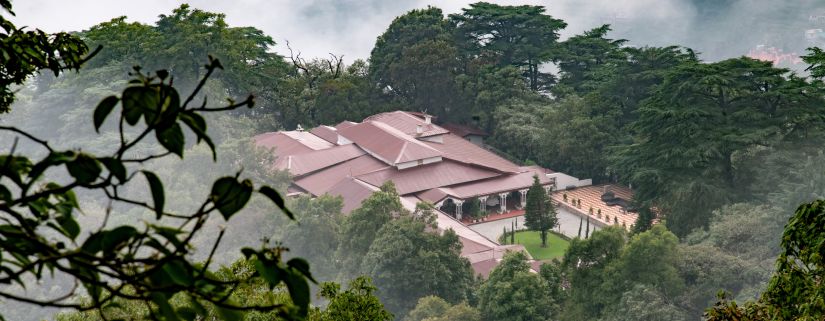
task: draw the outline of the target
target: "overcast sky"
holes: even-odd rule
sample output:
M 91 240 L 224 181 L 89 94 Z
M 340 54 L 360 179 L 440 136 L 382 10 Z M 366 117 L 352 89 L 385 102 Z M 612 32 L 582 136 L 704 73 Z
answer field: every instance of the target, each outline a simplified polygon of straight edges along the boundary
M 305 57 L 325 56 L 329 53 L 344 54 L 348 60 L 368 57 L 377 36 L 383 32 L 395 17 L 415 8 L 422 8 L 431 5 L 441 8 L 448 14 L 458 12 L 469 3 L 477 1 L 453 0 L 241 0 L 224 1 L 208 0 L 175 1 L 167 0 L 118 1 L 113 0 L 17 0 L 12 2 L 17 16 L 14 20 L 18 25 L 27 25 L 49 31 L 79 31 L 118 16 L 127 16 L 129 20 L 152 24 L 160 14 L 168 14 L 176 7 L 185 2 L 194 7 L 209 11 L 226 13 L 228 23 L 232 26 L 253 26 L 262 30 L 278 42 L 275 51 L 285 53 L 284 41 L 288 39 L 293 48 L 301 51 Z M 569 26 L 563 32 L 563 36 L 569 36 L 605 23 L 628 21 L 648 22 L 651 29 L 659 29 L 658 25 L 665 25 L 672 30 L 654 30 L 658 32 L 681 32 L 688 29 L 693 10 L 682 1 L 674 0 L 508 0 L 504 1 L 488 1 L 503 4 L 532 4 L 545 6 L 550 14 L 568 22 Z

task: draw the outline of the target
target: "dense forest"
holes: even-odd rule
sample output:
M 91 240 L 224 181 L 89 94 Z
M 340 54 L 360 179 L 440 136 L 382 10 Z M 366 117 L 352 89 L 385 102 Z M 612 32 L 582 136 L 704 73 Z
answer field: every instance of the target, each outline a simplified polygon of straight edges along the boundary
M 809 68 L 801 73 L 748 57 L 704 59 L 702 54 L 678 44 L 646 47 L 644 39 L 613 39 L 610 25 L 596 25 L 586 32 L 561 39 L 566 22 L 549 15 L 542 6 L 508 6 L 478 2 L 450 16 L 433 6 L 402 13 L 379 35 L 368 59 L 349 62 L 338 56 L 302 58 L 299 48 L 287 48 L 292 55 L 275 55 L 273 37 L 254 27 L 229 26 L 224 15 L 182 5 L 149 25 L 118 17 L 77 33 L 52 35 L 23 32 L 3 18 L 2 112 L 0 116 L 0 207 L 0 284 L 0 314 L 8 320 L 217 319 L 260 320 L 304 319 L 317 320 L 682 320 L 713 319 L 739 313 L 753 320 L 823 318 L 819 277 L 822 258 L 795 250 L 822 247 L 822 203 L 796 208 L 825 197 L 825 52 L 813 47 L 802 58 Z M 534 274 L 522 253 L 509 253 L 485 280 L 474 276 L 456 235 L 432 233 L 432 207 L 423 203 L 413 212 L 404 209 L 392 184 L 385 185 L 348 216 L 341 215 L 342 199 L 331 197 L 280 199 L 290 181 L 289 174 L 270 169 L 276 153 L 254 147 L 250 137 L 262 132 L 362 120 L 365 116 L 398 109 L 431 113 L 441 121 L 475 126 L 491 134 L 488 145 L 508 158 L 587 178 L 632 186 L 639 219 L 630 232 L 616 226 L 595 232 L 585 239 L 574 238 L 562 259 L 546 263 Z M 166 243 L 155 248 L 170 260 L 135 261 L 130 242 L 109 250 L 133 255 L 100 259 L 134 263 L 134 270 L 91 276 L 88 268 L 62 268 L 49 257 L 69 258 L 70 249 L 85 250 L 89 239 L 124 226 L 134 226 L 134 248 L 151 244 L 138 239 L 156 234 Z M 180 92 L 181 126 L 149 122 L 169 111 L 127 115 L 131 87 Z M 185 245 L 175 244 L 186 228 L 161 229 L 177 213 L 202 212 L 206 195 L 221 215 L 203 216 Z M 47 179 L 78 188 L 73 194 L 58 194 L 40 203 L 15 195 Z M 29 255 L 14 248 L 21 236 L 7 228 L 24 209 L 41 244 L 23 242 Z M 97 122 L 99 110 L 109 96 L 122 101 L 123 119 Z M 20 173 L 33 180 L 26 186 L 9 166 L 18 162 L 14 155 L 25 155 L 43 166 L 66 166 L 68 172 L 21 165 Z M 112 148 L 125 145 L 119 155 L 74 171 L 82 155 L 107 155 Z M 118 171 L 112 160 L 132 160 L 124 167 L 139 184 L 113 183 Z M 143 127 L 132 127 L 143 114 L 147 128 L 158 132 L 139 144 L 124 144 L 124 135 L 143 138 Z M 101 279 L 124 277 L 130 287 L 100 289 Z M 153 276 L 142 282 L 126 276 L 156 270 L 167 271 L 169 280 Z M 114 195 L 93 189 L 96 181 L 122 186 Z M 701 1 L 710 12 L 725 10 L 724 1 Z M 71 291 L 68 306 L 49 300 Z M 71 159 L 55 159 L 58 150 L 77 151 Z M 153 177 L 163 183 L 161 207 Z M 263 267 L 277 266 L 282 275 L 268 275 Z M 796 259 L 806 264 L 807 269 L 794 269 Z M 10 128 L 23 129 L 35 143 Z M 0 0 L 7 15 L 12 5 Z M 58 190 L 44 183 L 43 192 Z M 129 198 L 143 201 L 111 202 Z

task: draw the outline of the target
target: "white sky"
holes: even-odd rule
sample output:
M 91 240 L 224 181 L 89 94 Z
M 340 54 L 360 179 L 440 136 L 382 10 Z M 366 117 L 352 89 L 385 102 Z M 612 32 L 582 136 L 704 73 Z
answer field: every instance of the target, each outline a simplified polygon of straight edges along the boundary
M 329 53 L 344 54 L 347 61 L 368 56 L 377 36 L 381 34 L 395 17 L 413 9 L 433 5 L 444 10 L 446 14 L 457 12 L 468 4 L 477 1 L 455 0 L 236 0 L 231 1 L 197 0 L 185 1 L 159 0 L 126 1 L 122 0 L 15 0 L 13 4 L 17 17 L 11 19 L 19 26 L 25 25 L 49 31 L 75 31 L 82 30 L 115 17 L 125 15 L 129 20 L 153 24 L 159 14 L 170 14 L 174 8 L 185 2 L 193 7 L 209 11 L 225 13 L 229 26 L 252 26 L 262 30 L 278 43 L 275 50 L 282 54 L 286 52 L 284 44 L 287 39 L 293 48 L 301 51 L 304 57 L 325 56 Z M 668 26 L 682 30 L 687 29 L 693 11 L 678 0 L 511 0 L 501 1 L 488 1 L 502 4 L 533 4 L 546 6 L 550 14 L 568 22 L 568 28 L 562 32 L 565 37 L 599 25 L 619 20 L 667 21 Z

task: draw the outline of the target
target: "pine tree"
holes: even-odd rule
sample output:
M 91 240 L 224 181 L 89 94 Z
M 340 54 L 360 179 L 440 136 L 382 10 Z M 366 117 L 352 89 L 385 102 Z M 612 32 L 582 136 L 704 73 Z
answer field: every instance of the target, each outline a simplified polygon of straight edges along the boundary
M 525 214 L 525 226 L 531 230 L 540 232 L 542 243 L 542 247 L 546 247 L 547 234 L 549 230 L 556 226 L 558 220 L 556 211 L 544 188 L 540 183 L 537 175 L 534 175 L 534 181 L 527 193 L 527 198 Z

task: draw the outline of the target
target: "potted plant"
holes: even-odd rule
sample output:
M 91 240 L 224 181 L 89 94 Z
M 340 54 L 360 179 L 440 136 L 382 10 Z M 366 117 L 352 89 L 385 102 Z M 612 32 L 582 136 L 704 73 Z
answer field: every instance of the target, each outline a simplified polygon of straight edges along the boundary
M 568 201 L 568 197 L 566 193 L 564 193 L 563 196 L 563 201 L 566 202 Z
M 592 207 L 590 207 L 589 210 L 589 215 L 593 215 L 594 212 Z
M 618 219 L 615 215 L 614 218 L 614 224 L 618 224 Z

